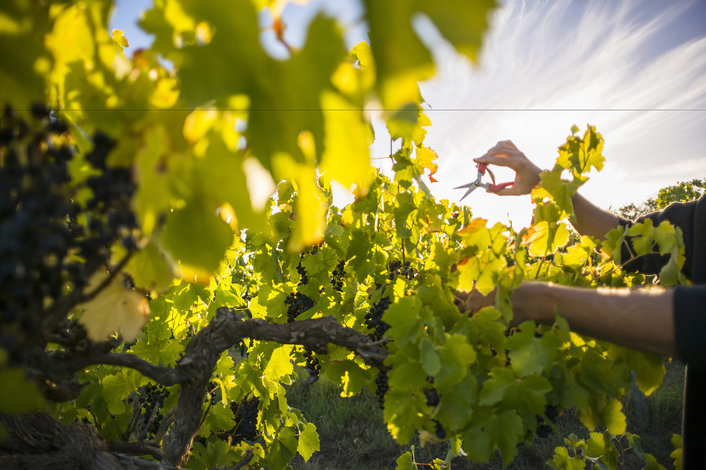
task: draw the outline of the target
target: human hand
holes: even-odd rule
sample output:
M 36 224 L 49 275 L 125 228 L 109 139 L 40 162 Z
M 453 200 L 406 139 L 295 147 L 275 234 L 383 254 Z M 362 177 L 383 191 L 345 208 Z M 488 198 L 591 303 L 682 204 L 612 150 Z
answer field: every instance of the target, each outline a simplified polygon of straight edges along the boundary
M 493 306 L 495 300 L 496 288 L 488 294 L 484 295 L 475 290 L 468 292 L 457 292 L 454 296 L 454 301 L 461 312 L 467 312 L 471 314 L 480 309 L 487 306 Z
M 541 290 L 546 285 L 536 282 L 524 282 L 513 291 L 511 300 L 513 307 L 513 318 L 509 326 L 512 327 L 516 326 L 527 320 L 535 320 L 541 323 L 551 323 L 553 320 L 553 312 L 546 318 L 542 318 L 538 315 L 531 315 L 532 310 L 531 303 L 532 299 L 543 296 Z M 456 292 L 454 295 L 454 301 L 461 312 L 472 314 L 484 307 L 495 305 L 496 288 L 486 295 L 474 290 L 470 292 Z
M 474 162 L 508 167 L 515 171 L 516 174 L 514 183 L 512 186 L 498 190 L 495 194 L 504 195 L 520 195 L 529 194 L 535 186 L 539 183 L 540 179 L 539 175 L 542 170 L 533 163 L 509 140 L 499 142 L 482 156 L 474 159 Z

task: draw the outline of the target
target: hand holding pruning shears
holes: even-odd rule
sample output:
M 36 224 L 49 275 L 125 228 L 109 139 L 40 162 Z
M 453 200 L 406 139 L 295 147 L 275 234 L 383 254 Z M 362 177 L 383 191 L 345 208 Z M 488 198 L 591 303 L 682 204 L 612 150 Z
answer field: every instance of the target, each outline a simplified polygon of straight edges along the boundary
M 518 195 L 529 194 L 540 180 L 539 175 L 542 169 L 533 164 L 510 140 L 499 142 L 482 156 L 473 160 L 477 163 L 478 174 L 475 181 L 454 189 L 468 188 L 462 199 L 479 187 L 483 187 L 487 191 L 502 195 Z M 495 165 L 508 167 L 515 171 L 516 175 L 513 182 L 495 184 L 494 177 L 491 171 L 487 169 L 488 165 Z M 482 178 L 487 170 L 493 183 L 483 183 Z

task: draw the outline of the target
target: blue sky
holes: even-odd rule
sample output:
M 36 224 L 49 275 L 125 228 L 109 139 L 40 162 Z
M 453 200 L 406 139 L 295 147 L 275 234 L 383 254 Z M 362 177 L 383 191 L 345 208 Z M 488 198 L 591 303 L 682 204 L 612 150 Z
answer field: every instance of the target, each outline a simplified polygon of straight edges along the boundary
M 478 67 L 456 54 L 423 17 L 414 21 L 439 63 L 437 78 L 421 85 L 432 122 L 426 143 L 439 153 L 439 182 L 431 185 L 432 192 L 439 198 L 457 200 L 463 192 L 451 189 L 470 180 L 476 174 L 471 159 L 482 154 L 498 140 L 510 139 L 541 167 L 551 167 L 556 156 L 556 147 L 564 141 L 573 123 L 584 129 L 587 123 L 595 125 L 605 138 L 606 167 L 583 187 L 581 192 L 603 208 L 615 208 L 629 202 L 638 202 L 655 195 L 659 188 L 683 180 L 706 177 L 706 2 L 702 0 L 685 1 L 633 0 L 576 0 L 536 1 L 505 0 L 494 14 Z M 304 44 L 307 23 L 321 10 L 340 20 L 350 46 L 367 37 L 359 0 L 313 0 L 305 5 L 290 4 L 285 8 L 286 38 L 294 45 Z M 511 219 L 516 228 L 528 224 L 531 208 L 529 197 L 499 197 L 478 191 L 464 200 L 477 215 L 493 221 Z M 139 12 L 151 5 L 151 0 L 119 0 L 111 27 L 122 29 L 133 47 L 148 46 L 150 39 L 134 25 Z M 384 126 L 376 120 L 377 141 L 370 150 L 375 157 L 389 153 L 389 140 L 384 137 Z M 264 29 L 263 44 L 272 55 L 282 57 L 285 53 L 272 39 L 273 32 Z M 500 180 L 510 179 L 512 175 L 497 171 Z

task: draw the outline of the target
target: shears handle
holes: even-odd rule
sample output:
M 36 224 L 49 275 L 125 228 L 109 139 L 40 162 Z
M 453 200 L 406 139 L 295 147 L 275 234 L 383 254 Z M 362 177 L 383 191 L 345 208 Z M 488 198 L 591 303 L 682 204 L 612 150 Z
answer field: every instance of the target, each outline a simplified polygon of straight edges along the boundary
M 487 183 L 487 191 L 495 193 L 507 187 L 513 186 L 514 182 L 507 182 L 498 184 L 492 183 Z M 478 174 L 482 175 L 486 172 L 488 165 L 487 163 L 477 163 Z
M 515 182 L 506 182 L 504 183 L 495 184 L 493 183 L 488 184 L 488 191 L 495 193 L 507 187 L 513 186 Z

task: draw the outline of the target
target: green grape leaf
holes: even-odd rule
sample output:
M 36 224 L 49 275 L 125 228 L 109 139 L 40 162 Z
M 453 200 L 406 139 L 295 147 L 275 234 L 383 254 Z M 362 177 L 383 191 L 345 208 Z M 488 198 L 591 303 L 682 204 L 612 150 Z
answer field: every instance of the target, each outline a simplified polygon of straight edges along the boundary
M 602 420 L 608 432 L 614 435 L 621 435 L 625 433 L 626 427 L 626 418 L 622 410 L 622 403 L 616 399 L 611 399 L 604 407 L 601 413 Z
M 441 398 L 436 416 L 444 425 L 448 431 L 457 431 L 464 428 L 471 418 L 472 414 L 473 406 L 477 399 L 478 395 L 478 386 L 474 375 L 468 374 L 466 378 L 461 382 L 447 389 L 442 389 L 440 394 Z
M 552 224 L 546 221 L 541 221 L 532 225 L 525 236 L 525 241 L 528 246 L 530 255 L 536 257 L 541 257 L 554 252 L 568 243 L 569 239 L 569 232 L 567 227 L 564 223 Z
M 366 0 L 365 5 L 370 32 L 370 44 L 376 67 L 378 92 L 384 108 L 395 110 L 410 103 L 417 103 L 419 99 L 418 82 L 431 78 L 435 70 L 431 55 L 413 29 L 410 18 L 414 11 L 414 0 L 403 0 L 395 3 Z
M 173 270 L 165 252 L 161 249 L 155 241 L 150 241 L 144 248 L 133 254 L 125 269 L 131 276 L 136 286 L 149 289 L 160 290 L 167 287 L 171 284 L 173 277 Z
M 627 236 L 631 237 L 631 243 L 637 256 L 644 255 L 651 252 L 655 241 L 655 230 L 651 219 L 647 218 L 643 222 L 632 225 L 627 231 Z
M 586 465 L 579 455 L 569 456 L 568 449 L 564 447 L 558 447 L 554 449 L 554 454 L 552 458 L 552 462 L 557 469 L 568 470 L 585 470 Z
M 400 444 L 405 444 L 409 442 L 417 429 L 420 429 L 423 423 L 422 413 L 426 406 L 424 395 L 422 393 L 416 394 L 410 394 L 405 391 L 400 391 L 390 390 L 385 394 L 384 411 L 384 418 L 387 423 L 388 430 L 394 439 Z
M 400 238 L 410 237 L 412 233 L 407 225 L 409 216 L 416 208 L 412 194 L 408 192 L 401 192 L 397 197 L 397 206 L 394 210 L 396 234 Z
M 215 271 L 233 240 L 233 232 L 228 226 L 215 212 L 215 207 L 209 207 L 202 198 L 196 198 L 187 202 L 183 208 L 176 210 L 168 215 L 161 239 L 163 245 L 175 259 L 182 263 L 182 268 L 208 272 Z
M 463 447 L 473 461 L 487 462 L 492 458 L 494 449 L 498 448 L 501 452 L 504 464 L 508 465 L 517 453 L 516 447 L 524 433 L 522 420 L 514 410 L 508 410 L 492 415 L 468 428 L 463 435 Z
M 610 254 L 616 264 L 620 265 L 622 261 L 622 246 L 625 241 L 625 234 L 626 230 L 622 227 L 617 227 L 606 234 L 606 237 L 602 244 L 602 248 L 609 256 Z
M 270 468 L 281 469 L 286 468 L 291 460 L 296 454 L 298 446 L 298 441 L 296 431 L 289 427 L 284 427 L 279 429 L 274 440 L 268 449 L 266 462 Z
M 297 446 L 297 452 L 301 455 L 305 462 L 309 460 L 314 452 L 320 451 L 320 445 L 319 438 L 316 427 L 313 423 L 306 423 L 303 430 L 300 430 L 298 443 Z
M 585 182 L 585 178 L 581 177 L 577 177 L 570 181 L 566 181 L 561 177 L 562 173 L 562 168 L 557 165 L 553 170 L 545 170 L 540 173 L 541 189 L 545 190 L 550 195 L 561 211 L 563 216 L 574 217 L 574 213 L 572 197 Z M 535 193 L 537 190 L 533 194 L 533 199 L 537 199 Z M 537 194 L 541 194 L 540 190 Z
M 331 92 L 325 92 L 322 97 L 324 112 L 325 145 L 321 165 L 322 172 L 328 178 L 332 178 L 351 190 L 352 186 L 358 186 L 362 194 L 366 194 L 373 175 L 370 168 L 370 153 L 369 148 L 373 140 L 372 131 L 370 127 L 365 121 L 362 108 L 351 103 L 339 95 Z
M 39 409 L 44 405 L 44 400 L 38 389 L 36 384 L 28 379 L 24 370 L 17 368 L 8 368 L 3 366 L 0 370 L 0 412 L 7 413 L 24 413 Z
M 116 415 L 122 413 L 125 409 L 125 405 L 123 401 L 129 394 L 137 388 L 138 385 L 129 380 L 129 376 L 122 371 L 121 373 L 105 376 L 102 381 L 103 389 L 103 395 L 110 413 Z
M 388 333 L 400 347 L 415 339 L 419 333 L 422 326 L 419 318 L 421 307 L 421 303 L 418 297 L 414 296 L 408 296 L 400 299 L 389 307 L 383 315 L 382 319 L 391 326 Z
M 293 365 L 291 359 L 292 345 L 282 345 L 275 348 L 271 356 L 263 373 L 264 376 L 270 380 L 277 381 L 284 377 L 293 373 Z
M 648 396 L 654 392 L 662 382 L 666 370 L 661 356 L 643 352 L 628 348 L 623 348 L 611 345 L 611 349 L 615 349 L 619 351 L 619 355 L 625 360 L 627 367 L 635 372 L 635 380 L 640 390 Z M 611 355 L 617 354 L 611 351 Z
M 671 442 L 675 450 L 670 453 L 670 458 L 673 459 L 674 468 L 682 468 L 682 436 L 674 433 L 671 439 Z
M 430 376 L 435 376 L 441 368 L 441 362 L 440 357 L 431 341 L 427 338 L 423 338 L 419 344 L 422 361 L 422 366 L 426 374 Z
M 582 174 L 590 171 L 592 167 L 598 171 L 602 170 L 605 160 L 602 154 L 604 141 L 600 133 L 596 133 L 595 126 L 588 125 L 582 139 L 573 135 L 568 137 L 566 143 L 559 148 L 559 156 L 556 163 L 563 168 L 571 170 L 574 178 L 579 178 Z
M 477 61 L 483 37 L 489 26 L 490 15 L 498 3 L 494 0 L 486 0 L 460 3 L 453 0 L 442 0 L 431 2 L 417 0 L 416 4 L 429 18 L 433 22 L 440 32 L 458 52 L 464 55 L 474 62 Z
M 454 334 L 447 338 L 446 342 L 439 348 L 439 352 L 443 366 L 435 377 L 435 384 L 442 388 L 445 388 L 462 381 L 468 372 L 468 366 L 476 360 L 477 354 L 471 345 L 469 345 L 466 338 L 459 334 Z
M 350 397 L 361 392 L 362 388 L 366 383 L 368 377 L 366 373 L 355 361 L 349 360 L 345 360 L 332 363 L 324 369 L 325 376 L 330 379 L 333 383 L 338 384 L 342 387 L 341 397 Z
M 3 52 L 0 64 L 0 100 L 4 105 L 9 104 L 17 108 L 26 108 L 28 104 L 43 97 L 46 86 L 44 74 L 48 73 L 52 65 L 50 56 L 47 50 L 45 39 L 50 29 L 49 5 L 19 0 L 10 0 L 3 2 L 2 25 L 0 29 L 0 48 Z M 62 47 L 72 47 L 64 45 Z
M 394 366 L 388 374 L 389 378 L 389 385 L 391 389 L 408 390 L 415 390 L 420 388 L 424 385 L 426 378 L 424 375 L 419 373 L 421 369 L 421 364 L 417 362 L 408 362 L 403 364 Z
M 396 465 L 395 470 L 417 470 L 417 467 L 412 456 L 411 452 L 407 451 L 401 455 L 396 459 Z
M 215 100 L 216 105 L 227 105 L 233 95 L 246 94 L 249 98 L 249 115 L 246 135 L 250 150 L 266 169 L 271 169 L 271 158 L 280 153 L 288 155 L 298 161 L 304 161 L 306 157 L 299 144 L 299 134 L 307 130 L 313 137 L 313 147 L 317 153 L 325 152 L 322 95 L 325 91 L 332 91 L 331 77 L 338 65 L 346 56 L 340 31 L 334 21 L 318 15 L 309 26 L 307 40 L 303 49 L 294 53 L 289 60 L 277 61 L 267 54 L 260 43 L 257 14 L 251 2 L 231 2 L 224 0 L 207 2 L 187 2 L 185 11 L 195 22 L 206 22 L 213 33 L 207 43 L 189 45 L 173 52 L 169 57 L 179 64 L 178 74 L 182 83 L 183 96 L 188 104 L 199 105 Z M 169 33 L 168 29 L 162 29 L 162 34 Z M 204 69 L 214 73 L 203 74 Z
M 519 331 L 509 337 L 505 344 L 506 348 L 510 351 L 509 354 L 512 369 L 520 376 L 525 376 L 542 372 L 550 369 L 553 362 L 557 356 L 559 346 L 561 345 L 561 340 L 555 335 L 550 332 L 545 333 L 541 338 L 535 338 L 536 324 L 532 321 L 522 323 L 519 327 Z
M 490 372 L 491 377 L 483 383 L 479 397 L 479 405 L 484 406 L 492 406 L 497 404 L 504 400 L 508 392 L 514 385 L 517 378 L 511 369 L 504 368 L 495 368 Z

